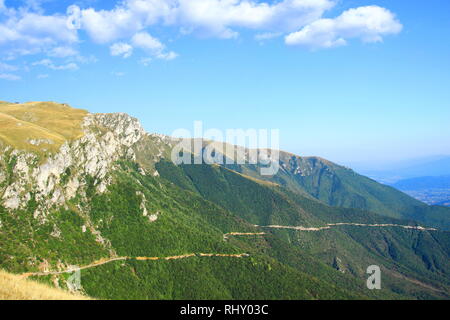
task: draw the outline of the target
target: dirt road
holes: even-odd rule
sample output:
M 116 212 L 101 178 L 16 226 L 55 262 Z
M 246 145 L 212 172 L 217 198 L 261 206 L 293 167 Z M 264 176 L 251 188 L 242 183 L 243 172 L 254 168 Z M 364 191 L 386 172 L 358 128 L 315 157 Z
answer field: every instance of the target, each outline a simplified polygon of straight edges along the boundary
M 263 228 L 276 229 L 288 229 L 300 231 L 311 231 L 315 232 L 320 231 L 332 229 L 333 227 L 346 226 L 355 226 L 364 227 L 377 228 L 396 227 L 406 229 L 422 231 L 439 231 L 434 228 L 428 228 L 420 226 L 396 225 L 398 224 L 371 224 L 349 223 L 330 223 L 325 226 L 321 227 L 313 227 L 291 226 L 287 226 L 275 225 L 263 226 L 255 225 L 255 227 Z
M 25 273 L 21 275 L 24 278 L 35 276 L 40 276 L 59 275 L 97 267 L 103 265 L 113 262 L 118 261 L 128 261 L 132 260 L 141 261 L 154 261 L 163 260 L 168 261 L 185 259 L 195 257 L 217 257 L 240 258 L 249 257 L 249 254 L 233 254 L 211 253 L 194 253 L 185 255 L 162 257 L 119 257 L 107 259 L 103 259 L 87 265 L 80 267 L 71 267 L 65 270 L 61 271 L 52 271 L 29 273 Z
M 71 267 L 66 270 L 60 271 L 48 271 L 22 274 L 22 277 L 27 278 L 33 276 L 38 276 L 59 275 L 87 269 L 93 268 L 117 261 L 125 261 L 129 260 L 144 261 L 154 261 L 163 260 L 168 261 L 192 258 L 193 257 L 207 257 L 240 258 L 249 257 L 249 255 L 244 253 L 242 254 L 207 253 L 206 253 L 192 253 L 183 255 L 163 257 L 118 257 L 100 260 L 85 266 L 79 267 Z M 413 230 L 424 231 L 437 231 L 437 229 L 418 226 L 413 226 L 390 224 L 371 224 L 349 223 L 331 223 L 321 227 L 286 226 L 276 225 L 263 226 L 255 225 L 254 226 L 259 228 L 274 229 L 286 229 L 309 232 L 315 232 L 332 229 L 333 227 L 346 226 L 354 226 L 375 228 L 396 227 Z M 224 241 L 228 240 L 232 236 L 262 236 L 268 234 L 263 232 L 255 233 L 232 232 L 223 235 Z

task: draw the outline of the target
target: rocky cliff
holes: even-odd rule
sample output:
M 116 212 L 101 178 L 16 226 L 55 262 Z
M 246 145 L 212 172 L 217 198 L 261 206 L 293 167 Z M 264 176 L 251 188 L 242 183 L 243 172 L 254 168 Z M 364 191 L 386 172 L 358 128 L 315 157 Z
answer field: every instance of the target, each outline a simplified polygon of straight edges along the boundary
M 84 197 L 86 192 L 87 179 L 91 179 L 98 193 L 103 193 L 111 182 L 109 173 L 118 159 L 123 158 L 135 161 L 136 157 L 133 146 L 147 135 L 138 120 L 122 113 L 116 114 L 86 114 L 80 124 L 81 138 L 66 140 L 56 152 L 38 153 L 22 148 L 17 148 L 0 141 L 0 199 L 4 207 L 11 210 L 23 209 L 29 206 L 30 201 L 36 202 L 34 217 L 40 219 L 44 219 L 51 208 L 57 206 L 64 206 L 67 201 L 77 196 Z M 33 147 L 37 141 L 23 137 Z

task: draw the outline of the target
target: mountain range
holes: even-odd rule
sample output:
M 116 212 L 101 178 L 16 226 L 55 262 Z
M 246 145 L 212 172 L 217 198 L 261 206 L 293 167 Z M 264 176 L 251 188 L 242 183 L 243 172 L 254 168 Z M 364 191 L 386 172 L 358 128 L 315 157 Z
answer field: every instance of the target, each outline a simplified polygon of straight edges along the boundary
M 389 186 L 383 185 L 352 170 L 318 157 L 302 157 L 280 151 L 280 170 L 275 176 L 260 175 L 261 165 L 173 164 L 170 152 L 179 141 L 167 136 L 145 132 L 138 120 L 125 114 L 97 114 L 52 102 L 34 102 L 19 104 L 0 102 L 0 268 L 10 273 L 98 299 L 448 299 L 450 295 L 450 208 L 427 205 Z M 378 265 L 382 271 L 382 290 L 369 290 L 366 285 L 368 266 Z M 81 270 L 81 286 L 74 289 L 68 281 L 74 270 Z

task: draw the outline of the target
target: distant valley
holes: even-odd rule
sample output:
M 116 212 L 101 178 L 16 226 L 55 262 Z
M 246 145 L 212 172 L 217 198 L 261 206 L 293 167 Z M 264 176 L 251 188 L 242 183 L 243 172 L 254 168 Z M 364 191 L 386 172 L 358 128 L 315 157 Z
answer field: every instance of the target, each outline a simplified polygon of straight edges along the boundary
M 431 176 L 414 178 L 401 180 L 396 182 L 392 186 L 425 203 L 432 205 L 450 206 L 450 175 L 444 176 Z
M 371 165 L 357 164 L 351 165 L 357 172 L 367 176 L 379 182 L 393 187 L 403 192 L 416 199 L 429 205 L 446 206 L 450 206 L 450 156 L 443 155 L 441 156 L 434 156 L 403 161 L 376 165 Z

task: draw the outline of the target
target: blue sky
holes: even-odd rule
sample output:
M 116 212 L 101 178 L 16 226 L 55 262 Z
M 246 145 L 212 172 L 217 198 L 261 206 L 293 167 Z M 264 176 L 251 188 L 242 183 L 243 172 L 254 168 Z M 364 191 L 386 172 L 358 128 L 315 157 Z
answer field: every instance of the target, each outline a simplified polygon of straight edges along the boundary
M 179 128 L 191 129 L 195 120 L 202 120 L 206 128 L 280 128 L 282 149 L 302 155 L 317 155 L 345 164 L 367 164 L 450 153 L 450 3 L 446 0 L 391 0 L 387 1 L 327 0 L 242 1 L 238 0 L 160 0 L 92 1 L 26 1 L 0 0 L 0 100 L 15 101 L 53 100 L 97 112 L 126 112 L 140 118 L 148 131 L 169 134 Z

